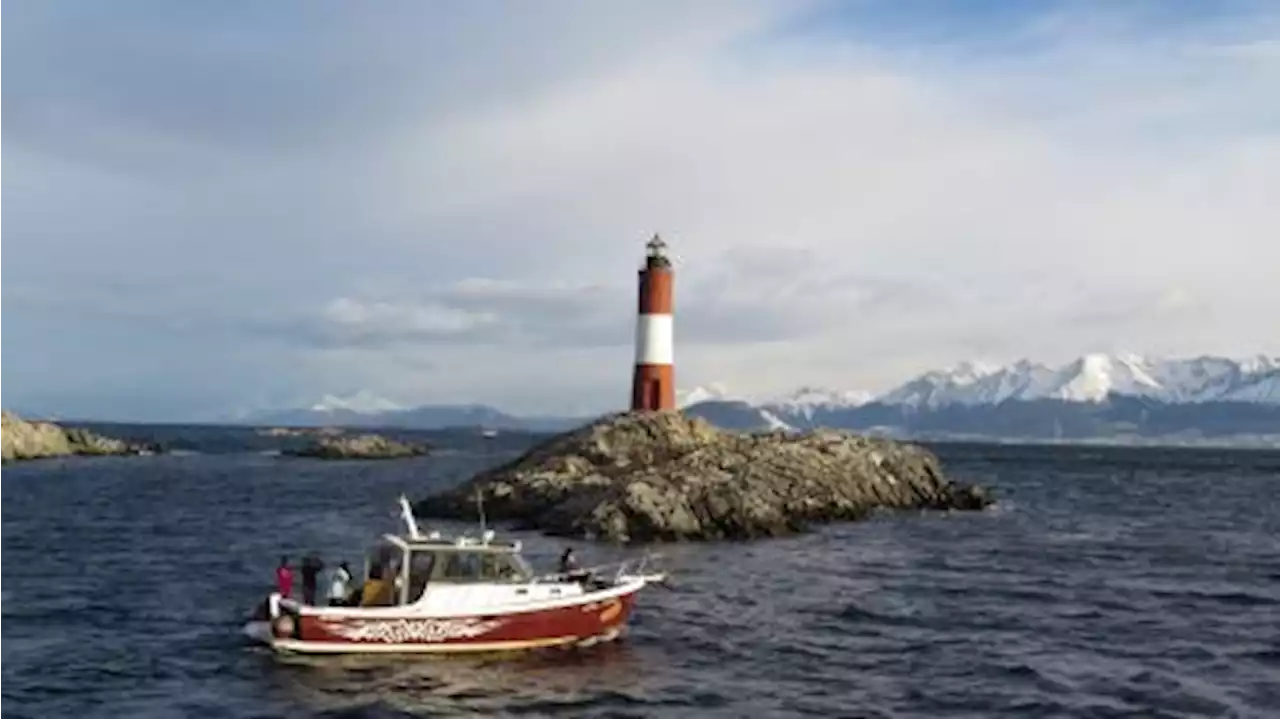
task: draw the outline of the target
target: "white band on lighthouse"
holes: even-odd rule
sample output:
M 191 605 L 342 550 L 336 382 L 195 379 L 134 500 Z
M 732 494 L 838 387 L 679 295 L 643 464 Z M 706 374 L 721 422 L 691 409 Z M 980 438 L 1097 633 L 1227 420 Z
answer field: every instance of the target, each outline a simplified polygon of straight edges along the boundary
M 638 318 L 636 338 L 636 364 L 645 365 L 674 365 L 673 316 L 669 314 L 641 314 Z

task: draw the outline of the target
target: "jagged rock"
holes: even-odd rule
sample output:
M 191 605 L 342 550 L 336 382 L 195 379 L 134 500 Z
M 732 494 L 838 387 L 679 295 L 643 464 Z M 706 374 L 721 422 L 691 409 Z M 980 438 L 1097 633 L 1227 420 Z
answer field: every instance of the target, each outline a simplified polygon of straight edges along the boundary
M 286 452 L 295 456 L 312 457 L 328 459 L 389 459 L 424 455 L 428 453 L 428 448 L 419 444 L 397 442 L 373 433 L 349 437 L 324 437 L 302 448 Z
M 129 455 L 152 454 L 161 450 L 157 445 L 130 442 L 102 436 L 81 428 L 63 428 L 54 423 L 24 420 L 11 412 L 3 411 L 0 432 L 0 442 L 4 461 L 75 455 Z
M 73 449 L 74 453 L 78 455 L 152 455 L 161 453 L 165 451 L 164 447 L 158 442 L 144 441 L 133 441 L 103 436 L 82 428 L 65 428 L 64 432 Z
M 985 489 L 951 483 L 943 478 L 936 455 L 917 445 L 826 430 L 800 435 L 777 432 L 750 434 L 719 430 L 703 420 L 673 411 L 615 414 L 542 443 L 510 463 L 480 474 L 458 487 L 418 502 L 414 511 L 425 517 L 474 519 L 477 495 L 482 496 L 487 516 L 558 535 L 591 537 L 623 542 L 775 536 L 803 531 L 811 522 L 861 518 L 875 508 L 922 509 L 979 509 L 993 503 Z
M 28 422 L 7 411 L 3 411 L 0 415 L 0 453 L 4 461 L 71 455 L 73 451 L 70 442 L 61 427 L 48 422 Z

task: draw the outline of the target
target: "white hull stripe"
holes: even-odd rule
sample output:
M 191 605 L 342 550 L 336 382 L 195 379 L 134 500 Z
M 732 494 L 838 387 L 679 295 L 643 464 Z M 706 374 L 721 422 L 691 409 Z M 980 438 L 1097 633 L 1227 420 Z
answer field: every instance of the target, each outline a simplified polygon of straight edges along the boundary
M 661 365 L 674 365 L 673 315 L 667 314 L 641 314 L 638 318 L 636 337 L 636 364 Z
M 533 602 L 495 605 L 478 609 L 474 607 L 456 607 L 425 610 L 412 605 L 387 607 L 335 607 L 302 605 L 286 600 L 286 607 L 301 614 L 329 619 L 438 619 L 467 618 L 479 616 L 520 616 L 618 598 L 638 592 L 650 581 L 650 577 L 625 577 L 619 585 L 603 590 Z
M 389 644 L 358 642 L 321 642 L 290 639 L 277 639 L 271 642 L 271 646 L 276 652 L 308 654 L 371 653 L 464 653 L 514 651 L 578 644 L 585 646 L 616 639 L 621 632 L 615 630 L 595 637 L 565 636 L 540 639 L 491 642 L 415 643 Z

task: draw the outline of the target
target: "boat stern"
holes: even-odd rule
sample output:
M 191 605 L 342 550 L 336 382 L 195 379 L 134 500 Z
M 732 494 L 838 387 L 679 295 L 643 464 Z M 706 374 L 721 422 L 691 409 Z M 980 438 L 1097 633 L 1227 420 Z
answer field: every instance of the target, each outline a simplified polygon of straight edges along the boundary
M 278 592 L 273 592 L 255 609 L 253 614 L 242 627 L 242 633 L 252 641 L 274 647 L 278 639 L 298 639 L 301 623 L 298 607 L 295 603 L 282 597 Z
M 249 620 L 242 626 L 242 632 L 247 639 L 257 644 L 270 645 L 272 640 L 271 626 L 269 622 L 257 620 Z

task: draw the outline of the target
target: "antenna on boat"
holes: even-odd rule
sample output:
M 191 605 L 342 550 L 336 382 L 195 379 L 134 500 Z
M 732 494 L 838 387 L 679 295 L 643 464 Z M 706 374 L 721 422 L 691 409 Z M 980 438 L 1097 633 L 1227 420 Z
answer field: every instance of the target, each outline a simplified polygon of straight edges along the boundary
M 401 516 L 407 527 L 409 535 L 412 539 L 420 539 L 421 537 L 412 508 L 406 497 L 402 494 L 399 498 L 399 502 L 401 510 Z
M 483 503 L 483 491 L 477 486 L 476 495 L 476 500 L 478 512 L 482 541 L 487 544 L 490 537 L 486 529 L 486 521 Z

